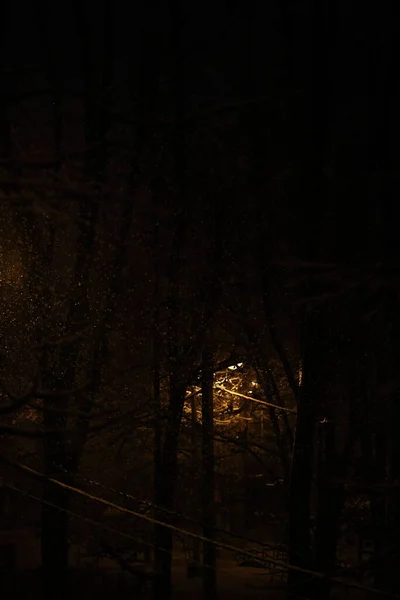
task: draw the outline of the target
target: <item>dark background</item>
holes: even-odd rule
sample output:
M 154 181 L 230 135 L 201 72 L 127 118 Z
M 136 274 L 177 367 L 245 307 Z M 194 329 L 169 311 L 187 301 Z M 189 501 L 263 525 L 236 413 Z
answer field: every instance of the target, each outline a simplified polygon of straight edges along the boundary
M 0 15 L 0 403 L 2 557 L 4 585 L 36 590 L 46 598 L 66 598 L 103 577 L 103 594 L 118 593 L 113 576 L 126 575 L 118 594 L 139 598 L 141 581 L 157 600 L 203 594 L 205 598 L 246 596 L 256 574 L 225 547 L 263 548 L 267 562 L 283 561 L 279 592 L 265 583 L 252 595 L 286 594 L 289 599 L 398 594 L 399 473 L 398 81 L 395 57 L 399 53 L 393 2 L 361 7 L 355 1 L 297 0 L 296 2 L 3 2 Z M 138 513 L 117 516 L 117 510 L 49 482 L 50 477 Z M 74 554 L 103 554 L 92 570 Z M 133 548 L 147 567 L 132 560 Z

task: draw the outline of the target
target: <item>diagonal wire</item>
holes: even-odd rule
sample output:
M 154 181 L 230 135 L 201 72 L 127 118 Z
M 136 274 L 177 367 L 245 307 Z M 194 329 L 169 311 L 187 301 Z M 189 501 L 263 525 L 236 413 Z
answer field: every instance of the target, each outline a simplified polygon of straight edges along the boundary
M 241 555 L 249 557 L 254 560 L 254 554 L 250 551 L 244 550 L 221 541 L 217 541 L 202 535 L 197 534 L 130 509 L 121 506 L 89 493 L 81 489 L 67 484 L 53 478 L 47 477 L 46 475 L 27 466 L 7 458 L 2 455 L 1 459 L 8 464 L 40 480 L 45 481 L 69 491 L 115 509 L 123 513 L 132 515 L 143 520 L 198 540 L 209 543 Z M 356 589 L 378 595 L 382 597 L 400 599 L 400 594 L 385 591 L 365 586 L 355 582 L 346 581 L 340 578 L 328 576 L 324 573 L 300 567 L 278 560 L 270 558 L 266 559 L 257 557 L 258 562 L 268 565 L 273 565 L 306 575 L 314 576 L 319 579 L 328 580 L 343 587 L 348 588 Z
M 120 531 L 114 528 L 102 524 L 88 517 L 86 517 L 68 509 L 61 507 L 29 492 L 22 490 L 11 484 L 5 484 L 5 486 L 12 490 L 37 501 L 67 514 L 73 518 L 82 520 L 104 531 L 110 532 L 135 542 L 160 551 L 167 554 L 172 555 L 172 552 L 153 543 L 138 539 L 131 535 Z M 191 562 L 204 568 L 232 573 L 219 565 L 218 569 L 195 559 L 191 559 Z
M 144 500 L 130 494 L 105 485 L 93 479 L 89 479 L 77 473 L 76 472 L 75 476 L 87 483 L 97 486 L 106 491 L 110 491 L 116 494 L 139 503 L 148 507 L 175 517 L 178 517 L 194 524 L 202 526 L 203 522 L 188 515 L 162 507 L 148 500 Z M 220 528 L 214 528 L 213 531 L 230 537 L 242 541 L 258 545 L 264 548 L 276 549 L 276 545 L 263 542 L 247 537 L 236 534 Z M 73 474 L 68 471 L 59 465 L 55 465 L 67 475 L 73 475 Z
M 20 489 L 13 485 L 7 483 L 4 486 L 23 495 L 33 499 L 41 503 L 56 509 L 67 514 L 73 518 L 80 519 L 103 530 L 116 534 L 132 541 L 154 548 L 166 553 L 170 553 L 168 550 L 158 547 L 152 543 L 137 539 L 129 534 L 120 531 L 111 527 L 102 524 L 88 517 L 86 517 L 68 509 L 61 507 L 29 492 Z

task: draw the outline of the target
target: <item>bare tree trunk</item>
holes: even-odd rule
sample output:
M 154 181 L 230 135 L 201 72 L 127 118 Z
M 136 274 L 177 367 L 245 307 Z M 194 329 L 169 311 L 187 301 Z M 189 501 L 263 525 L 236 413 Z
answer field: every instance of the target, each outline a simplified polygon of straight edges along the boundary
M 66 394 L 61 405 L 57 392 L 75 388 L 77 361 L 83 340 L 79 339 L 51 352 L 47 366 L 50 388 L 55 392 L 55 396 L 45 401 L 44 412 L 44 426 L 50 430 L 56 429 L 60 432 L 45 439 L 43 447 L 45 472 L 48 476 L 52 476 L 68 482 L 76 470 L 86 438 L 87 420 L 83 420 L 73 448 L 67 441 L 65 429 L 66 419 L 64 415 L 55 414 L 52 409 L 67 408 L 71 399 Z M 68 509 L 70 494 L 57 486 L 45 485 L 42 525 L 42 550 L 44 593 L 45 598 L 66 598 L 68 594 Z M 99 210 L 97 202 L 83 196 L 79 204 L 78 236 L 72 298 L 68 316 L 65 325 L 68 332 L 73 330 L 75 322 L 87 323 L 88 311 L 88 285 L 94 257 L 96 229 Z M 92 51 L 90 47 L 88 25 L 84 8 L 77 6 L 78 14 L 77 23 L 81 39 L 84 70 L 85 100 L 85 140 L 88 149 L 92 147 L 105 134 L 104 130 L 107 126 L 104 114 L 96 105 L 94 95 L 100 88 L 100 82 L 93 83 L 94 64 Z M 94 154 L 89 150 L 86 158 L 86 175 L 104 179 L 106 167 L 106 148 L 102 147 L 101 151 Z M 51 62 L 49 71 L 54 81 L 54 103 L 56 114 L 55 136 L 57 155 L 57 164 L 60 164 L 61 118 L 59 113 L 60 97 L 56 65 Z M 91 406 L 96 385 L 99 380 L 100 365 L 95 365 L 92 388 L 86 392 L 90 398 L 81 409 L 85 411 L 87 403 Z M 110 17 L 106 10 L 104 37 L 107 45 L 111 43 L 108 34 L 108 28 L 112 28 Z M 108 61 L 103 70 L 104 77 L 109 77 L 110 67 Z M 47 55 L 52 56 L 52 48 L 48 48 Z M 106 47 L 107 59 L 112 59 Z M 46 16 L 45 10 L 42 15 L 42 22 Z
M 181 420 L 186 388 L 176 387 L 176 381 L 173 376 L 170 394 L 170 408 L 166 426 L 165 438 L 162 450 L 162 455 L 159 465 L 159 470 L 156 475 L 155 503 L 161 510 L 156 514 L 159 521 L 170 522 L 174 504 L 178 464 L 178 448 Z M 170 600 L 172 596 L 172 580 L 171 575 L 173 542 L 172 537 L 172 531 L 160 525 L 156 525 L 155 532 L 155 564 L 156 578 L 154 590 L 154 600 Z
M 394 488 L 386 499 L 387 517 L 386 544 L 387 560 L 385 561 L 386 579 L 384 589 L 395 594 L 400 593 L 400 564 L 399 551 L 400 529 L 400 494 L 398 489 Z M 400 414 L 400 389 L 398 384 L 387 401 L 389 405 L 388 414 L 388 425 L 386 450 L 387 454 L 386 482 L 390 485 L 400 481 L 400 438 L 399 434 Z M 400 346 L 399 342 L 400 328 L 397 313 L 398 309 L 396 302 L 393 298 L 388 311 L 392 325 L 389 346 L 389 367 L 390 378 L 394 380 L 398 377 L 398 368 L 400 353 Z
M 182 20 L 180 0 L 169 0 L 169 7 L 171 26 L 171 42 L 173 59 L 174 83 L 173 101 L 177 123 L 173 136 L 176 198 L 177 225 L 171 252 L 170 268 L 169 317 L 168 348 L 170 391 L 168 414 L 161 460 L 159 466 L 159 471 L 156 475 L 156 504 L 167 510 L 173 510 L 177 477 L 179 436 L 187 383 L 187 368 L 182 357 L 182 341 L 180 303 L 181 254 L 187 231 L 186 167 L 184 114 L 186 105 L 184 74 L 184 58 L 182 44 Z M 161 526 L 156 526 L 155 564 L 157 576 L 154 592 L 154 600 L 170 600 L 172 593 L 172 579 L 171 575 L 173 542 L 171 530 Z M 168 513 L 164 511 L 159 514 L 160 520 L 169 520 Z
M 66 511 L 69 505 L 69 491 L 49 483 L 45 483 L 43 491 L 42 521 L 41 528 L 41 541 L 43 577 L 43 596 L 45 600 L 55 599 L 62 600 L 68 597 L 68 515 Z M 44 427 L 49 430 L 56 429 L 60 432 L 46 437 L 43 444 L 44 470 L 47 476 L 66 480 L 64 469 L 66 453 L 65 417 L 57 413 L 52 413 L 51 408 L 60 408 L 59 398 L 55 398 L 47 401 L 47 409 L 44 413 Z
M 386 432 L 377 435 L 375 442 L 375 461 L 373 461 L 372 454 L 373 449 L 372 444 L 372 440 L 367 438 L 363 450 L 365 465 L 368 470 L 368 474 L 366 478 L 367 483 L 372 485 L 381 484 L 386 481 L 387 457 L 388 437 Z M 373 526 L 374 538 L 374 551 L 377 557 L 384 557 L 387 551 L 387 498 L 382 494 L 371 494 L 370 498 L 371 516 Z M 386 560 L 382 561 L 378 559 L 374 565 L 373 573 L 374 579 L 374 586 L 379 589 L 384 589 L 388 566 Z M 369 446 L 368 450 L 365 447 L 367 442 Z
M 292 466 L 289 489 L 289 563 L 304 568 L 310 568 L 313 564 L 310 532 L 311 528 L 310 509 L 315 449 L 315 421 L 318 402 L 321 391 L 321 382 L 315 377 L 321 357 L 321 347 L 317 342 L 319 333 L 317 323 L 314 318 L 314 328 L 308 327 L 304 350 L 304 368 L 303 383 L 299 391 L 299 400 L 297 418 L 297 424 L 293 452 Z M 300 597 L 308 595 L 307 577 L 295 571 L 290 571 L 288 581 L 289 591 L 293 585 Z M 310 326 L 313 319 L 309 318 Z
M 62 600 L 69 597 L 68 582 L 68 513 L 69 495 L 66 490 L 45 483 L 43 491 L 42 521 L 41 539 L 43 596 L 45 600 L 52 598 Z M 63 470 L 66 460 L 66 416 L 52 411 L 58 409 L 68 406 L 68 398 L 61 401 L 56 392 L 71 386 L 63 378 L 63 368 L 62 359 L 58 348 L 52 348 L 47 351 L 46 370 L 43 374 L 45 386 L 51 391 L 55 391 L 55 396 L 44 401 L 43 426 L 49 431 L 54 430 L 58 432 L 45 437 L 43 443 L 43 455 L 44 471 L 48 477 L 65 477 Z M 62 96 L 60 66 L 57 62 L 57 53 L 53 43 L 52 34 L 48 25 L 48 6 L 45 0 L 38 7 L 38 31 L 48 63 L 46 67 L 48 80 L 52 89 L 54 112 L 55 171 L 60 168 L 61 160 L 62 126 L 61 101 Z M 48 266 L 46 288 L 50 289 L 52 279 L 54 275 L 51 265 L 56 232 L 54 224 L 51 223 L 48 253 L 44 258 Z
M 334 575 L 336 563 L 336 554 L 339 529 L 339 521 L 343 500 L 343 484 L 338 483 L 340 472 L 340 462 L 335 450 L 335 427 L 332 421 L 320 424 L 318 478 L 318 504 L 315 540 L 315 564 L 316 570 L 325 574 L 327 579 L 315 581 L 315 599 L 322 600 L 329 597 L 331 585 L 329 578 Z
M 202 362 L 202 443 L 203 465 L 202 499 L 203 519 L 203 536 L 211 540 L 215 539 L 215 473 L 214 440 L 213 389 L 213 354 L 207 349 L 203 351 Z M 217 594 L 216 546 L 211 542 L 203 542 L 203 594 L 204 600 L 216 600 Z
M 310 37 L 309 55 L 300 70 L 298 83 L 304 86 L 300 113 L 295 118 L 307 141 L 304 148 L 304 139 L 301 135 L 295 142 L 300 142 L 298 147 L 299 189 L 303 186 L 302 193 L 304 220 L 296 223 L 297 246 L 299 255 L 307 260 L 314 261 L 332 258 L 333 250 L 326 240 L 328 231 L 324 223 L 326 188 L 324 168 L 326 164 L 329 129 L 330 71 L 332 46 L 335 40 L 333 11 L 334 5 L 330 0 L 309 3 L 305 15 Z M 303 333 L 301 344 L 303 357 L 303 381 L 299 391 L 297 422 L 293 453 L 289 498 L 290 513 L 289 520 L 289 563 L 306 569 L 314 566 L 311 543 L 310 512 L 314 471 L 316 419 L 326 391 L 326 376 L 329 372 L 329 318 L 325 306 L 312 306 L 301 314 Z M 290 570 L 288 580 L 288 598 L 309 596 L 309 576 Z M 310 277 L 304 289 L 306 297 L 312 298 L 321 294 L 321 283 Z
M 192 467 L 193 479 L 194 497 L 198 499 L 200 492 L 199 485 L 199 478 L 201 467 L 201 463 L 200 450 L 198 440 L 198 430 L 197 407 L 197 399 L 196 394 L 193 393 L 191 400 L 191 433 L 192 455 Z M 201 553 L 201 547 L 200 540 L 194 537 L 193 542 L 193 559 L 196 568 L 200 565 Z M 195 503 L 195 512 L 194 517 L 197 517 L 197 506 Z
M 159 521 L 170 521 L 170 512 L 174 507 L 178 465 L 178 447 L 183 408 L 185 400 L 187 371 L 184 362 L 180 357 L 182 352 L 181 341 L 181 323 L 179 287 L 181 252 L 183 241 L 186 231 L 186 223 L 181 215 L 175 234 L 170 263 L 169 323 L 168 342 L 169 382 L 169 403 L 165 429 L 165 434 L 159 462 L 155 466 L 155 503 L 161 509 L 157 515 Z M 155 555 L 155 566 L 157 577 L 154 592 L 155 600 L 170 600 L 172 593 L 172 585 L 171 574 L 173 541 L 171 530 L 156 524 L 155 531 L 156 540 Z
M 158 255 L 155 258 L 155 270 L 154 274 L 155 280 L 154 284 L 153 329 L 153 360 L 152 369 L 154 430 L 154 495 L 156 504 L 159 500 L 157 492 L 159 475 L 162 468 L 162 431 L 161 408 L 161 350 L 162 338 L 160 328 L 159 287 L 159 279 L 160 275 L 158 267 Z M 158 241 L 158 228 L 156 224 L 156 230 L 154 242 L 155 247 L 157 248 L 156 242 Z M 154 532 L 157 533 L 157 527 Z

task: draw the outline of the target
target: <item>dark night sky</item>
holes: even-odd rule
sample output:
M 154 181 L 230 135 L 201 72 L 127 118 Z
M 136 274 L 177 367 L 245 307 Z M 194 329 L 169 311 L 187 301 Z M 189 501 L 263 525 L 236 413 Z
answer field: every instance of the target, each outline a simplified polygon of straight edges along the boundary
M 183 47 L 188 108 L 201 104 L 211 108 L 218 104 L 252 98 L 262 99 L 256 106 L 258 120 L 257 131 L 249 130 L 249 136 L 260 135 L 258 143 L 267 169 L 280 153 L 286 165 L 278 159 L 278 170 L 290 169 L 306 155 L 304 151 L 312 142 L 311 121 L 325 120 L 325 163 L 328 171 L 346 177 L 346 184 L 340 184 L 334 202 L 346 206 L 350 231 L 365 214 L 372 221 L 379 210 L 376 205 L 377 188 L 386 188 L 385 195 L 390 196 L 391 183 L 382 182 L 382 166 L 389 172 L 398 159 L 397 134 L 399 124 L 397 110 L 398 82 L 394 75 L 394 35 L 389 10 L 382 6 L 379 11 L 365 5 L 361 13 L 346 0 L 334 3 L 335 12 L 327 16 L 313 14 L 313 2 L 201 2 L 182 3 Z M 3 34 L 2 67 L 10 72 L 3 79 L 3 88 L 17 93 L 16 87 L 32 88 L 42 82 L 50 57 L 54 62 L 65 87 L 82 85 L 82 64 L 72 2 L 65 0 L 55 3 L 45 2 L 51 49 L 49 54 L 37 25 L 39 16 L 35 3 L 18 0 L 11 3 L 2 20 Z M 120 98 L 133 93 L 141 63 L 154 75 L 159 111 L 168 113 L 170 99 L 163 91 L 171 71 L 171 30 L 167 2 L 119 3 L 113 3 L 116 88 L 110 92 L 111 103 L 122 105 Z M 102 57 L 102 3 L 86 0 L 86 7 L 94 57 Z M 48 124 L 44 125 L 51 108 L 49 97 L 29 105 L 37 122 L 36 143 L 46 145 Z M 69 100 L 67 109 L 71 114 L 66 133 L 72 144 L 79 138 L 79 102 Z M 361 190 L 365 211 L 359 211 L 354 189 Z M 326 24 L 325 30 L 315 29 L 316 17 Z M 310 91 L 317 98 L 315 107 L 310 104 Z M 353 213 L 348 200 L 350 194 L 352 199 Z M 366 231 L 372 228 L 366 223 Z
M 169 401 L 158 471 L 161 506 L 173 507 L 173 486 L 163 485 L 177 465 L 180 414 L 194 373 L 210 371 L 209 388 L 212 392 L 212 368 L 197 362 L 205 348 L 246 348 L 248 362 L 255 360 L 261 372 L 266 395 L 278 398 L 269 351 L 291 372 L 301 359 L 306 392 L 295 382 L 291 387 L 298 404 L 295 445 L 289 438 L 288 449 L 303 467 L 291 466 L 293 506 L 307 476 L 310 487 L 313 460 L 322 451 L 311 445 L 316 423 L 335 423 L 335 413 L 361 412 L 380 403 L 374 387 L 395 377 L 398 351 L 398 276 L 376 262 L 396 263 L 400 256 L 398 228 L 399 82 L 395 60 L 399 39 L 389 5 L 363 5 L 362 10 L 352 0 L 143 0 L 135 2 L 104 0 L 9 0 L 0 17 L 0 198 L 6 208 L 0 215 L 0 249 L 12 267 L 3 278 L 20 304 L 4 294 L 2 323 L 15 347 L 7 356 L 19 382 L 31 377 L 32 361 L 26 353 L 51 334 L 75 332 L 66 355 L 54 349 L 58 359 L 46 366 L 50 389 L 70 388 L 64 397 L 81 403 L 81 390 L 70 391 L 78 380 L 90 372 L 90 403 L 116 382 L 133 406 L 144 388 L 152 416 L 153 427 L 158 427 L 165 394 Z M 106 5 L 112 12 L 112 29 L 107 28 Z M 356 415 L 354 429 L 363 429 L 365 422 Z M 100 470 L 98 447 L 93 459 Z M 383 374 L 368 374 L 371 365 Z M 22 283 L 26 257 L 26 287 Z M 85 42 L 91 56 L 85 61 Z
M 252 53 L 252 68 L 259 74 L 279 59 L 279 52 L 269 52 L 280 36 L 278 16 L 271 6 L 257 3 L 253 9 L 193 1 L 185 6 L 184 25 L 184 45 L 189 67 L 189 77 L 193 68 L 198 76 L 197 68 L 215 70 L 219 76 L 210 77 L 210 92 L 216 95 L 238 91 L 230 89 L 241 81 L 248 84 L 250 73 L 248 52 Z M 139 42 L 139 31 L 147 32 L 149 41 L 160 50 L 160 61 L 169 44 L 168 17 L 167 3 L 133 3 L 115 2 L 113 6 L 115 26 L 115 55 L 120 58 L 126 57 Z M 3 38 L 3 47 L 7 49 L 7 64 L 26 67 L 43 61 L 43 53 L 35 22 L 37 15 L 34 4 L 21 0 L 11 3 L 8 15 L 3 22 L 6 34 Z M 71 2 L 63 0 L 55 5 L 49 3 L 47 17 L 53 36 L 54 53 L 71 76 L 79 70 L 79 58 L 78 43 Z M 86 4 L 94 44 L 98 45 L 102 19 L 101 3 L 89 0 Z M 248 22 L 250 15 L 253 20 Z

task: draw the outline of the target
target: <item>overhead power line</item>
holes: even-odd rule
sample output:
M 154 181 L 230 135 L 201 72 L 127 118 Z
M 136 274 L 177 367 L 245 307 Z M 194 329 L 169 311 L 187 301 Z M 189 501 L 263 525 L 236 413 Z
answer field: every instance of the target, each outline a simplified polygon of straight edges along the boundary
M 105 490 L 142 504 L 158 511 L 159 512 L 163 512 L 177 518 L 183 519 L 194 524 L 202 526 L 203 522 L 188 515 L 162 507 L 148 500 L 144 500 L 126 492 L 104 485 L 104 484 L 93 479 L 89 479 L 79 474 L 74 475 L 88 484 L 97 486 Z M 276 549 L 276 545 L 263 542 L 250 538 L 229 532 L 229 531 L 219 528 L 214 528 L 215 533 L 219 533 L 244 542 L 255 544 L 261 547 L 261 549 L 265 548 Z M 68 475 L 72 475 L 71 473 L 59 465 L 56 466 Z
M 86 498 L 117 510 L 123 513 L 131 515 L 151 523 L 200 541 L 210 543 L 235 553 L 239 553 L 254 560 L 254 554 L 250 551 L 242 549 L 222 541 L 217 541 L 170 524 L 133 510 L 120 506 L 116 504 L 50 477 L 25 465 L 11 460 L 1 456 L 2 460 L 20 470 L 29 474 L 37 479 L 51 483 L 57 486 Z M 328 577 L 323 573 L 289 564 L 279 560 L 268 557 L 268 558 L 257 557 L 258 562 L 268 565 L 272 564 L 281 568 L 311 576 L 320 579 L 328 579 L 333 583 L 340 585 L 344 587 L 356 589 L 383 597 L 400 600 L 400 594 L 392 593 L 362 585 L 355 582 L 346 581 L 337 577 Z
M 158 549 L 166 553 L 170 553 L 168 550 L 158 547 L 154 544 L 145 541 L 141 539 L 140 540 L 128 534 L 98 522 L 90 518 L 65 508 L 59 506 L 29 492 L 20 489 L 13 485 L 6 483 L 6 487 L 23 495 L 65 513 L 74 518 L 82 520 L 105 531 L 113 533 L 135 542 L 154 548 Z
M 167 554 L 172 555 L 172 552 L 160 547 L 153 543 L 145 541 L 146 540 L 136 538 L 131 535 L 108 526 L 75 512 L 45 500 L 29 492 L 22 490 L 11 484 L 6 484 L 6 487 L 12 490 L 41 503 L 56 509 L 67 514 L 71 517 L 80 520 L 82 520 L 94 526 L 103 531 L 110 532 L 117 535 L 134 542 L 160 551 Z M 191 558 L 191 562 L 203 568 L 214 569 L 213 567 Z M 231 575 L 231 572 L 218 565 L 218 570 L 227 572 Z M 268 572 L 264 575 L 268 576 Z

